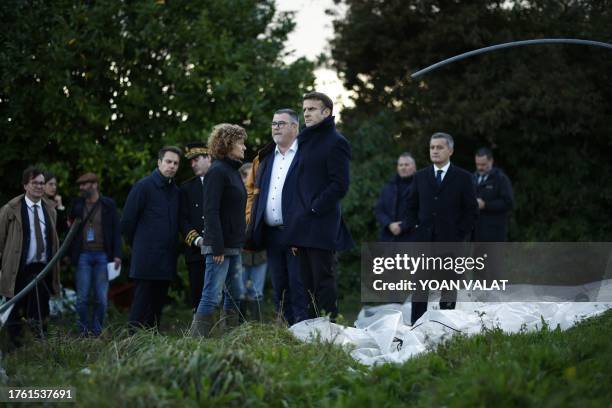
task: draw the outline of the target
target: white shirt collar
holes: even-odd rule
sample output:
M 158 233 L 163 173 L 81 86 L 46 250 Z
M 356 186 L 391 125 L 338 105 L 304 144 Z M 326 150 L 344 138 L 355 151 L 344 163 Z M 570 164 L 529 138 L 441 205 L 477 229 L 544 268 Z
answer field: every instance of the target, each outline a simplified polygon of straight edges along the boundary
M 40 205 L 38 206 L 42 207 L 42 198 L 36 203 L 32 201 L 26 195 L 24 196 L 26 204 L 26 205 L 31 208 L 34 206 L 32 205 Z
M 297 137 L 289 148 L 285 153 L 286 154 L 291 151 L 294 153 L 297 152 L 298 146 L 298 144 Z M 278 145 L 276 145 L 275 150 L 275 154 L 282 154 L 279 149 Z
M 438 168 L 434 163 L 434 176 L 437 171 L 438 170 L 442 170 L 444 175 L 447 172 L 450 166 L 451 162 L 449 161 L 444 167 L 440 168 Z

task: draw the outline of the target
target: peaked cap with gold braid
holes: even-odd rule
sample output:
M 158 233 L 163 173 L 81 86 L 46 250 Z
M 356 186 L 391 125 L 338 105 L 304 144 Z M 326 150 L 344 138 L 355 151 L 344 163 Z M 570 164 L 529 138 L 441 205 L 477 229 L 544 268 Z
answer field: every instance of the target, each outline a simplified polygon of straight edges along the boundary
M 185 157 L 189 160 L 193 159 L 199 155 L 203 155 L 205 156 L 209 154 L 205 143 L 203 142 L 191 142 L 193 143 L 188 143 L 185 148 Z

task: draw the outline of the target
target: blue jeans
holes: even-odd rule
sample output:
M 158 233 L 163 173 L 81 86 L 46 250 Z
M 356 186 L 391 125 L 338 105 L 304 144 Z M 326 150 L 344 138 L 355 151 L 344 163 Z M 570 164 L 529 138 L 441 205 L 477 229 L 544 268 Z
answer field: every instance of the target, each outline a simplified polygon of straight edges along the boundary
M 105 252 L 101 251 L 83 251 L 79 258 L 76 274 L 76 284 L 77 300 L 76 307 L 78 315 L 78 329 L 81 334 L 85 334 L 89 331 L 97 336 L 101 333 L 107 306 L 108 287 L 109 287 L 107 268 L 107 257 Z M 88 303 L 90 292 L 93 293 L 93 315 L 91 323 L 89 319 L 89 305 Z
M 208 254 L 205 258 L 205 279 L 201 299 L 197 309 L 196 313 L 202 315 L 209 315 L 213 313 L 216 307 L 220 305 L 223 293 L 225 295 L 223 310 L 238 310 L 242 296 L 244 291 L 242 281 L 242 263 L 240 255 L 225 255 L 224 260 L 221 264 L 216 264 L 213 260 L 213 254 Z
M 243 283 L 245 290 L 245 298 L 256 301 L 261 301 L 263 298 L 263 291 L 267 267 L 267 263 L 264 262 L 263 264 L 251 266 L 247 266 L 243 265 Z

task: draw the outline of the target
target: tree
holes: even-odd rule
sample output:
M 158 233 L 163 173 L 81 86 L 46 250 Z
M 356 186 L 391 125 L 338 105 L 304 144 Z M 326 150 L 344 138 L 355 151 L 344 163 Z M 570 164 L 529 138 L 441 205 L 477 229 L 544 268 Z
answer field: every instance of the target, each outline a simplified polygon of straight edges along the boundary
M 3 202 L 21 190 L 19 183 L 21 171 L 30 163 L 40 163 L 58 173 L 61 188 L 67 188 L 81 172 L 94 171 L 101 175 L 103 191 L 122 202 L 132 184 L 154 168 L 155 154 L 161 146 L 171 144 L 181 145 L 192 140 L 205 140 L 214 124 L 222 122 L 239 123 L 247 129 L 250 155 L 269 138 L 269 120 L 275 108 L 297 106 L 302 94 L 311 88 L 313 81 L 313 64 L 303 59 L 287 64 L 283 62 L 285 41 L 294 24 L 290 13 L 275 13 L 274 0 L 202 0 L 186 2 L 136 0 L 130 1 L 100 0 L 84 2 L 7 0 L 1 3 L 0 12 L 4 25 L 0 55 L 0 125 L 4 153 L 0 158 L 0 176 L 4 180 L 0 196 Z M 182 177 L 189 177 L 189 167 L 183 164 Z
M 380 186 L 393 172 L 393 162 L 401 151 L 408 150 L 415 153 L 420 166 L 428 165 L 427 144 L 429 136 L 437 130 L 446 130 L 457 138 L 453 162 L 473 170 L 473 152 L 480 146 L 492 146 L 498 164 L 508 173 L 514 185 L 516 200 L 511 226 L 511 238 L 515 240 L 565 241 L 584 240 L 610 241 L 612 228 L 610 213 L 612 185 L 608 180 L 612 174 L 612 145 L 608 124 L 612 115 L 612 51 L 582 46 L 531 46 L 495 52 L 452 64 L 415 80 L 410 79 L 411 72 L 460 53 L 498 43 L 536 38 L 579 38 L 612 42 L 612 1 L 567 1 L 538 0 L 514 2 L 482 0 L 467 3 L 447 0 L 346 0 L 347 14 L 334 22 L 336 35 L 332 43 L 333 64 L 340 72 L 346 87 L 354 92 L 355 107 L 343 113 L 343 128 L 346 134 L 368 139 L 354 143 L 354 174 L 359 173 L 359 183 L 353 183 L 345 204 L 349 226 L 358 239 L 374 239 L 375 222 L 372 212 L 377 193 L 360 191 L 363 185 Z M 379 168 L 382 162 L 388 163 L 386 174 L 361 169 Z M 385 126 L 378 126 L 380 118 L 385 118 Z

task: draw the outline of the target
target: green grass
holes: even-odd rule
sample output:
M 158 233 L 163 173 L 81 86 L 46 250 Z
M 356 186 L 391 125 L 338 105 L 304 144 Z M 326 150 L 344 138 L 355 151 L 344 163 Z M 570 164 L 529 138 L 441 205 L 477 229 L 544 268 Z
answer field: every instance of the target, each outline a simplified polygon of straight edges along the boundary
M 221 337 L 202 341 L 181 337 L 180 330 L 188 325 L 183 312 L 169 315 L 161 336 L 145 331 L 129 337 L 120 324 L 106 331 L 101 339 L 78 339 L 65 334 L 65 328 L 54 329 L 47 341 L 33 341 L 25 347 L 5 356 L 3 363 L 9 376 L 9 384 L 16 386 L 71 386 L 76 388 L 78 404 L 90 406 L 273 406 L 404 406 L 551 406 L 609 406 L 612 402 L 612 310 L 603 315 L 587 320 L 564 332 L 546 328 L 538 332 L 507 335 L 498 330 L 490 330 L 473 337 L 456 337 L 441 345 L 433 352 L 413 359 L 402 365 L 385 365 L 369 369 L 354 362 L 343 348 L 323 343 L 301 343 L 280 326 L 248 323 Z M 88 367 L 89 375 L 81 372 Z

